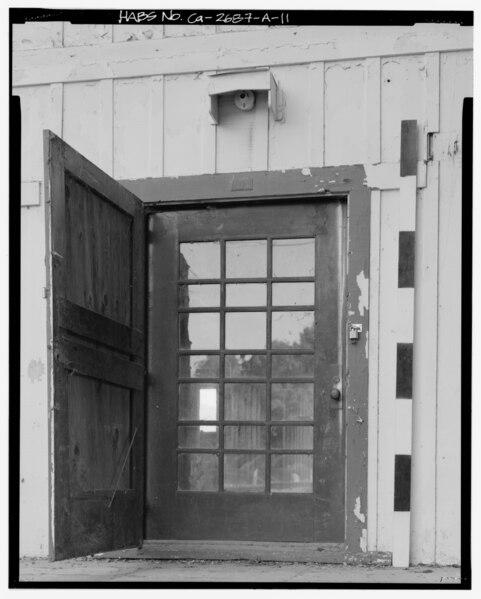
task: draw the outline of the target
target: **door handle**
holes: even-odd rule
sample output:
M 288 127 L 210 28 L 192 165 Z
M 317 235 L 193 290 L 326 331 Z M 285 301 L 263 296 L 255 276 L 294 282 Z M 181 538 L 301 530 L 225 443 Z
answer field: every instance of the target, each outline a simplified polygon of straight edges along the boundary
M 341 399 L 341 392 L 338 388 L 334 387 L 333 387 L 330 392 L 330 395 L 331 399 L 338 401 Z

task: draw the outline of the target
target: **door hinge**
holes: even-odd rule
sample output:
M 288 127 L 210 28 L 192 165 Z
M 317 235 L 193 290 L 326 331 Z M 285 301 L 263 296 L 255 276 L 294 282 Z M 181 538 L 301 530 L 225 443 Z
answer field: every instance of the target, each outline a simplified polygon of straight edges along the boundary
M 50 288 L 48 287 L 43 287 L 42 290 L 42 296 L 45 300 L 46 299 L 50 297 Z

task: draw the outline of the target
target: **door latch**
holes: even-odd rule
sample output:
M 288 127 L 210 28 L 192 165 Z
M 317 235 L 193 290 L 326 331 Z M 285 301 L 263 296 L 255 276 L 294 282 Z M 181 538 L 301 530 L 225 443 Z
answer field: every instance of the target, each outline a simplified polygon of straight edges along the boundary
M 362 332 L 362 324 L 357 324 L 349 323 L 348 328 L 349 326 L 349 340 L 353 342 L 357 341 L 360 337 L 360 333 Z

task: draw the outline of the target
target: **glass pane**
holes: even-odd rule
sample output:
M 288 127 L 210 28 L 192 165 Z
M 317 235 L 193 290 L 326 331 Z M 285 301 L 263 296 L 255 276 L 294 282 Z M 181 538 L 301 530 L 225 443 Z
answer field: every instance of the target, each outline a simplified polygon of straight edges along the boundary
M 218 313 L 184 313 L 179 315 L 179 343 L 180 349 L 204 350 L 209 349 L 219 349 L 220 331 L 220 319 Z
M 267 276 L 267 240 L 254 240 L 252 241 L 230 241 L 226 242 L 226 278 L 255 278 Z
M 218 436 L 218 427 L 216 426 L 204 425 L 206 426 L 182 426 L 178 427 L 178 448 L 217 448 L 219 443 Z
M 280 455 L 271 455 L 271 492 L 278 492 L 312 493 L 313 487 L 312 483 L 313 477 L 313 455 Z
M 179 291 L 179 303 L 180 307 L 188 308 L 207 307 L 216 307 L 220 306 L 220 285 L 216 284 L 207 284 L 203 285 L 195 284 L 193 285 L 181 285 Z
M 184 383 L 179 385 L 179 420 L 216 420 L 218 413 L 218 399 L 219 393 L 217 384 L 191 383 Z
M 273 283 L 272 288 L 272 305 L 276 306 L 301 305 L 314 305 L 314 283 L 302 282 L 304 283 Z
M 288 348 L 303 349 L 314 349 L 314 311 L 292 311 L 290 312 L 272 312 L 272 349 Z
M 267 297 L 266 284 L 226 284 L 226 306 L 265 306 Z
M 313 426 L 271 426 L 271 449 L 301 449 L 312 450 L 313 448 Z
M 178 490 L 201 491 L 218 491 L 218 456 L 213 454 L 203 453 L 204 454 L 186 453 L 182 453 L 178 455 Z
M 271 414 L 272 420 L 313 420 L 314 394 L 314 383 L 273 383 L 271 387 Z
M 266 432 L 264 426 L 224 426 L 224 447 L 227 449 L 265 449 L 266 441 Z
M 225 420 L 256 421 L 265 421 L 266 388 L 265 384 L 259 383 L 225 383 L 224 414 Z
M 238 492 L 263 492 L 265 487 L 265 459 L 264 455 L 241 454 L 229 454 L 224 456 L 224 490 Z
M 272 355 L 272 378 L 293 378 L 297 377 L 301 378 L 314 376 L 314 355 Z
M 264 377 L 266 376 L 266 355 L 225 355 L 225 378 L 234 378 L 243 377 L 247 378 Z
M 218 355 L 188 355 L 179 357 L 179 376 L 182 378 L 215 378 L 219 377 L 219 372 L 220 360 Z
M 295 277 L 308 276 L 314 276 L 315 271 L 314 267 L 315 261 L 315 239 L 311 238 L 309 239 L 291 239 L 273 240 L 273 276 L 278 277 L 291 276 Z
M 266 312 L 231 312 L 225 314 L 225 345 L 226 349 L 266 349 Z
M 180 243 L 179 275 L 181 279 L 197 279 L 220 278 L 220 242 L 200 242 L 198 243 Z

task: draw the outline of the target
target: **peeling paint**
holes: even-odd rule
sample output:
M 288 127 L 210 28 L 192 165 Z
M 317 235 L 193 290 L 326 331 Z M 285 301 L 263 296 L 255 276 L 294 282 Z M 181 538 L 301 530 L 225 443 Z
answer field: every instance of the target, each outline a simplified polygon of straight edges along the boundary
M 311 168 L 305 167 L 302 170 L 302 174 L 306 176 L 312 176 L 310 169 Z
M 369 331 L 366 331 L 365 338 L 365 355 L 367 361 L 369 357 Z
M 369 280 L 365 276 L 363 271 L 357 275 L 356 280 L 357 284 L 360 291 L 358 307 L 359 312 L 360 316 L 364 316 L 364 310 L 368 308 L 368 284 Z
M 43 363 L 40 358 L 37 360 L 31 360 L 28 367 L 27 373 L 29 378 L 30 378 L 31 382 L 40 381 L 42 380 L 42 377 L 45 373 L 45 367 Z
M 359 495 L 356 499 L 356 502 L 354 507 L 353 512 L 356 517 L 360 522 L 365 523 L 366 518 L 364 514 L 361 511 L 361 501 Z
M 363 553 L 367 551 L 367 529 L 365 528 L 362 529 L 362 534 L 359 541 L 360 543 L 360 548 Z

